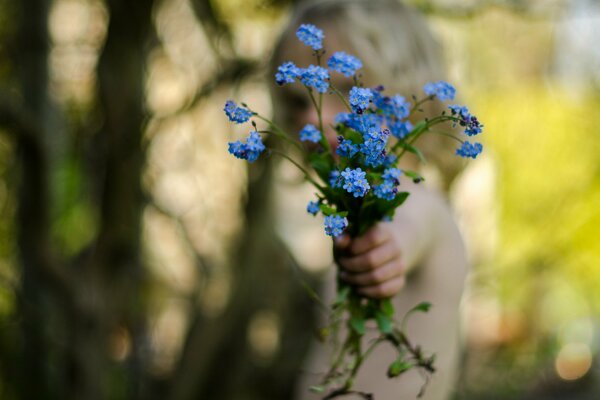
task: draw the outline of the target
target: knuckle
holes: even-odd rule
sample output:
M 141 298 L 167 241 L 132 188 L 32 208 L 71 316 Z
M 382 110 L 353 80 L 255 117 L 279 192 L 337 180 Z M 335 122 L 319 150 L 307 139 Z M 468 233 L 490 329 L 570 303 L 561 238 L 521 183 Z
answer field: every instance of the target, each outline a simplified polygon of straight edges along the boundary
M 371 273 L 371 277 L 373 281 L 373 282 L 378 283 L 384 282 L 385 278 L 385 275 L 384 270 L 383 272 L 381 268 L 380 268 L 373 270 Z
M 364 263 L 367 268 L 372 269 L 376 266 L 376 260 L 377 258 L 375 252 L 370 252 L 366 254 L 364 259 Z

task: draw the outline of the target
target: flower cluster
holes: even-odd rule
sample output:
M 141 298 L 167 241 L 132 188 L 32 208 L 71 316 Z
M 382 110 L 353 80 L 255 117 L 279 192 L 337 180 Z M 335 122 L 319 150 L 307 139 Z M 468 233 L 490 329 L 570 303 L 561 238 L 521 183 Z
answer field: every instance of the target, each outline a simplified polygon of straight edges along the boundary
M 373 97 L 372 89 L 366 88 L 355 87 L 350 90 L 349 97 L 349 102 L 352 107 L 354 112 L 361 114 L 368 106 Z
M 265 150 L 260 134 L 266 134 L 294 145 L 300 152 L 288 154 L 275 150 L 269 154 L 285 157 L 303 172 L 306 180 L 317 189 L 316 199 L 306 204 L 306 211 L 313 216 L 323 214 L 325 234 L 334 237 L 346 234 L 352 237 L 362 236 L 378 221 L 392 221 L 396 209 L 407 199 L 408 193 L 400 190 L 402 177 L 406 176 L 418 184 L 424 178 L 415 171 L 399 169 L 398 165 L 405 153 L 424 161 L 424 156 L 417 146 L 421 137 L 428 134 L 440 133 L 462 143 L 455 154 L 462 157 L 475 158 L 482 152 L 483 145 L 462 140 L 453 133 L 430 129 L 436 125 L 449 122 L 464 129 L 464 135 L 470 138 L 481 133 L 483 126 L 467 107 L 460 105 L 449 105 L 448 110 L 436 116 L 421 116 L 423 103 L 431 101 L 439 102 L 454 100 L 457 90 L 446 81 L 428 82 L 423 88 L 425 95 L 410 102 L 400 94 L 385 94 L 383 86 L 364 87 L 359 71 L 364 65 L 357 57 L 343 52 L 335 52 L 322 67 L 324 33 L 314 25 L 304 24 L 295 32 L 300 41 L 311 48 L 317 64 L 300 67 L 289 60 L 281 64 L 274 75 L 276 85 L 299 84 L 304 86 L 317 113 L 319 126 L 307 124 L 295 135 L 288 135 L 281 128 L 264 116 L 253 112 L 243 102 L 241 107 L 228 100 L 224 109 L 227 116 L 233 123 L 244 123 L 255 117 L 267 123 L 268 127 L 258 132 L 256 121 L 251 121 L 254 129 L 246 140 L 229 142 L 229 153 L 253 163 Z M 344 362 L 338 364 L 359 366 L 346 370 L 335 365 L 323 384 L 324 388 L 332 383 L 331 376 L 344 378 L 343 390 L 350 388 L 364 354 L 359 351 L 367 320 L 374 319 L 380 332 L 402 354 L 412 353 L 413 359 L 398 358 L 389 368 L 388 375 L 392 377 L 412 366 L 424 367 L 431 372 L 433 360 L 423 359 L 421 351 L 408 349 L 394 335 L 398 327 L 394 327 L 394 310 L 390 302 L 387 308 L 383 299 L 380 303 L 363 302 L 358 293 L 351 288 L 342 297 L 341 284 L 335 308 L 348 314 L 349 335 L 336 358 Z M 323 121 L 323 99 L 325 95 L 338 96 L 347 110 L 336 115 L 334 121 Z M 353 85 L 349 93 L 342 93 L 331 81 L 330 76 L 334 72 L 352 79 Z M 293 159 L 301 153 L 302 161 Z
M 344 137 L 340 135 L 338 138 L 338 142 L 339 144 L 336 150 L 336 154 L 342 157 L 351 158 L 356 154 L 359 150 L 358 146 L 348 139 L 344 139 Z
M 314 201 L 310 201 L 307 206 L 307 212 L 313 215 L 313 216 L 317 214 L 319 211 L 320 210 L 319 203 Z
M 348 221 L 346 217 L 344 217 L 337 215 L 331 215 L 325 217 L 324 225 L 325 229 L 325 232 L 327 235 L 336 237 L 341 235 L 344 231 L 348 225 Z
M 364 197 L 370 188 L 369 184 L 366 178 L 366 172 L 359 168 L 354 169 L 346 168 L 341 174 L 344 180 L 343 188 L 350 193 L 355 197 Z
M 353 55 L 340 51 L 334 53 L 327 61 L 326 66 L 321 66 L 321 58 L 325 53 L 323 46 L 324 33 L 312 24 L 302 24 L 296 33 L 300 41 L 314 50 L 318 63 L 301 68 L 289 60 L 281 64 L 275 74 L 276 85 L 282 85 L 299 83 L 307 88 L 312 97 L 316 91 L 320 96 L 327 94 L 341 96 L 348 108 L 347 112 L 337 114 L 334 121 L 319 121 L 320 127 L 307 123 L 295 137 L 283 134 L 281 129 L 264 117 L 254 113 L 244 105 L 239 107 L 232 101 L 226 102 L 225 111 L 229 119 L 236 123 L 246 122 L 255 115 L 270 124 L 274 129 L 261 132 L 277 136 L 288 141 L 311 142 L 314 146 L 298 146 L 309 153 L 306 159 L 326 186 L 321 186 L 306 174 L 307 178 L 320 190 L 319 201 L 310 201 L 306 210 L 315 216 L 322 207 L 326 218 L 326 231 L 328 235 L 336 236 L 350 228 L 355 235 L 379 220 L 390 219 L 407 194 L 399 195 L 400 176 L 404 173 L 396 166 L 406 151 L 423 159 L 423 154 L 413 145 L 420 136 L 427 133 L 434 124 L 449 121 L 464 128 L 464 134 L 470 137 L 481 133 L 483 125 L 464 105 L 449 105 L 449 113 L 419 121 L 414 120 L 424 101 L 446 101 L 455 99 L 456 89 L 446 81 L 429 82 L 422 88 L 426 96 L 420 100 L 413 96 L 414 104 L 399 94 L 385 94 L 383 85 L 369 88 L 362 85 L 358 72 L 363 66 L 362 61 Z M 245 142 L 237 141 L 229 144 L 229 153 L 253 163 L 265 149 L 259 133 L 252 132 Z M 479 143 L 471 143 L 454 137 L 462 143 L 456 151 L 457 156 L 474 158 L 481 153 L 483 146 Z M 353 78 L 353 85 L 349 93 L 344 94 L 331 85 L 330 76 L 332 72 Z M 338 142 L 332 143 L 331 138 L 325 137 L 324 125 L 333 123 Z M 416 182 L 423 180 L 417 173 L 408 171 L 407 175 Z M 313 97 L 313 103 L 321 116 L 320 101 Z M 357 220 L 357 215 L 369 215 L 369 221 Z M 371 211 L 359 212 L 360 207 L 373 207 Z
M 300 81 L 307 87 L 312 87 L 320 93 L 326 93 L 329 88 L 329 71 L 326 69 L 319 66 L 311 65 L 305 69 L 301 69 L 299 77 Z
M 453 100 L 456 93 L 456 89 L 452 85 L 447 82 L 443 81 L 439 81 L 437 82 L 433 82 L 425 84 L 424 88 L 424 92 L 430 96 L 436 96 L 440 101 Z
M 293 62 L 286 62 L 279 66 L 275 76 L 276 82 L 279 86 L 283 85 L 287 83 L 294 83 L 295 79 L 300 75 L 301 69 L 296 66 Z
M 462 145 L 461 147 L 456 150 L 456 154 L 462 157 L 466 157 L 467 158 L 469 157 L 474 159 L 482 152 L 483 148 L 481 144 L 479 143 L 475 143 L 473 144 L 467 141 L 465 141 Z
M 247 160 L 251 163 L 257 160 L 259 156 L 265 149 L 265 147 L 258 132 L 252 131 L 246 141 L 246 143 L 242 143 L 241 141 L 231 142 L 229 144 L 229 152 L 238 158 Z
M 458 118 L 458 124 L 465 128 L 464 133 L 468 136 L 473 136 L 482 132 L 483 125 L 479 122 L 477 118 L 471 114 L 466 106 L 450 105 L 449 108 L 452 115 Z M 465 141 L 460 148 L 456 149 L 456 154 L 462 157 L 469 158 L 475 158 L 482 152 L 483 148 L 482 143 L 472 143 Z M 456 126 L 456 120 L 454 124 Z
M 299 137 L 301 141 L 309 141 L 315 143 L 319 142 L 321 139 L 321 133 L 315 126 L 311 124 L 308 124 L 304 126 L 304 127 L 299 133 Z
M 357 58 L 344 52 L 340 51 L 333 54 L 329 59 L 327 63 L 328 67 L 332 70 L 336 71 L 342 74 L 347 77 L 350 77 L 355 74 L 358 69 L 362 68 L 362 62 Z
M 388 200 L 393 200 L 398 192 L 398 188 L 397 187 L 400 183 L 400 176 L 402 175 L 402 171 L 397 168 L 387 168 L 381 176 L 384 181 L 380 184 L 374 187 L 374 195 L 381 199 Z
M 224 110 L 230 121 L 240 124 L 246 122 L 252 117 L 253 113 L 245 108 L 237 106 L 235 102 L 228 100 L 225 104 Z
M 297 37 L 301 41 L 306 45 L 311 47 L 314 50 L 318 50 L 322 49 L 322 42 L 324 38 L 323 31 L 319 29 L 315 26 L 311 24 L 304 24 L 299 27 L 296 33 Z

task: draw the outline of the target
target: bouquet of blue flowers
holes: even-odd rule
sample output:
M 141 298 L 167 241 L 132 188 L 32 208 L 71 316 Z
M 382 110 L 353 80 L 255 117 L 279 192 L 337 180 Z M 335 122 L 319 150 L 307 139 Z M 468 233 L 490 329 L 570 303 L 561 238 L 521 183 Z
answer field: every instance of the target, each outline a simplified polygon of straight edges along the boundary
M 455 99 L 455 88 L 443 81 L 428 83 L 423 88 L 425 96 L 420 99 L 412 95 L 412 103 L 400 95 L 385 95 L 383 86 L 368 88 L 361 84 L 359 71 L 363 63 L 355 56 L 342 52 L 336 52 L 327 60 L 326 67 L 322 66 L 324 33 L 311 24 L 304 24 L 296 31 L 299 40 L 313 49 L 317 64 L 302 68 L 289 61 L 280 65 L 274 78 L 279 86 L 298 83 L 305 87 L 318 115 L 318 126 L 308 124 L 296 135 L 290 135 L 266 117 L 254 111 L 246 104 L 227 101 L 224 110 L 230 120 L 239 124 L 251 121 L 253 128 L 245 142 L 237 141 L 229 143 L 229 152 L 236 157 L 252 163 L 264 153 L 281 155 L 298 167 L 317 191 L 316 198 L 307 205 L 307 212 L 313 215 L 324 214 L 324 234 L 335 237 L 345 233 L 358 238 L 379 221 L 392 219 L 395 211 L 406 199 L 409 193 L 398 190 L 402 175 L 418 183 L 424 179 L 417 172 L 398 169 L 398 163 L 408 151 L 424 161 L 423 153 L 414 145 L 418 138 L 428 133 L 445 134 L 461 143 L 456 152 L 457 156 L 475 158 L 482 152 L 482 145 L 464 140 L 452 133 L 431 130 L 434 125 L 450 122 L 454 127 L 461 126 L 468 137 L 482 133 L 482 124 L 465 106 L 451 105 L 439 115 L 412 123 L 424 102 L 437 100 L 442 102 Z M 391 343 L 398 350 L 398 356 L 386 372 L 391 379 L 416 366 L 428 373 L 434 373 L 433 356 L 425 356 L 420 348 L 412 344 L 404 332 L 405 315 L 400 325 L 396 323 L 394 309 L 390 299 L 366 299 L 355 292 L 353 287 L 338 280 L 337 297 L 331 307 L 331 323 L 320 332 L 338 345 L 330 369 L 321 382 L 311 389 L 321 392 L 333 388 L 325 397 L 327 399 L 352 392 L 353 381 L 362 363 L 375 346 L 383 342 Z M 320 115 L 323 95 L 337 96 L 348 110 L 337 115 L 334 121 L 323 121 Z M 294 160 L 290 155 L 275 149 L 268 150 L 262 141 L 263 135 L 272 135 L 299 149 L 305 160 Z M 339 73 L 353 80 L 354 85 L 347 95 L 331 84 L 330 73 Z M 364 338 L 368 320 L 374 320 L 380 334 L 379 338 L 365 347 Z M 338 145 L 334 152 L 324 134 L 323 123 L 333 124 L 337 135 Z M 408 313 L 429 310 L 429 303 L 421 303 Z M 338 339 L 341 323 L 349 327 L 343 340 Z M 268 126 L 259 131 L 255 119 L 260 120 Z

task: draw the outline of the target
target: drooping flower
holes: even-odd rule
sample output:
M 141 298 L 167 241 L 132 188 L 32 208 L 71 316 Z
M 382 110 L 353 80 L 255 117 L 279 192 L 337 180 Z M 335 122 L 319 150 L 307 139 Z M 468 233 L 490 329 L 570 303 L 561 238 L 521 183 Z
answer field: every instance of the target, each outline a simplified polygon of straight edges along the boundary
M 243 143 L 239 140 L 235 142 L 230 142 L 228 151 L 236 157 L 242 159 L 244 159 L 251 163 L 257 160 L 259 156 L 265 149 L 265 147 L 258 132 L 252 131 L 246 141 L 246 143 Z
M 468 107 L 456 105 L 452 105 L 448 107 L 450 108 L 452 115 L 456 116 L 460 119 L 458 123 L 465 128 L 464 133 L 469 136 L 473 136 L 478 134 L 482 132 L 483 125 L 479 122 L 477 118 L 469 112 Z
M 474 159 L 481 153 L 483 148 L 482 144 L 478 143 L 473 143 L 473 144 L 467 141 L 465 141 L 462 145 L 461 147 L 456 150 L 456 154 L 462 157 L 466 158 L 470 157 Z
M 342 51 L 338 51 L 332 55 L 329 59 L 327 63 L 328 67 L 333 70 L 341 73 L 347 77 L 354 75 L 358 69 L 362 68 L 362 62 L 356 57 L 348 54 Z
M 313 216 L 317 214 L 318 213 L 320 209 L 319 207 L 319 203 L 314 201 L 310 201 L 307 206 L 307 212 L 313 215 Z
M 424 85 L 424 92 L 428 95 L 433 95 L 437 97 L 441 101 L 449 100 L 453 100 L 456 93 L 456 89 L 452 85 L 447 82 L 443 81 L 439 81 L 437 82 L 431 82 Z
M 452 115 L 468 115 L 470 114 L 468 109 L 466 106 L 456 105 L 449 105 L 448 107 L 451 111 Z
M 353 109 L 357 113 L 362 113 L 368 106 L 373 97 L 373 94 L 371 90 L 367 88 L 361 88 L 355 86 L 350 90 L 349 97 L 349 102 Z
M 309 141 L 315 143 L 319 142 L 321 138 L 321 134 L 319 130 L 313 125 L 311 124 L 306 124 L 299 134 L 299 137 L 301 141 Z
M 348 221 L 346 217 L 342 217 L 338 215 L 331 215 L 325 217 L 324 223 L 325 233 L 330 236 L 338 236 L 342 234 L 344 230 L 348 225 Z
M 300 70 L 300 80 L 305 86 L 315 88 L 318 92 L 323 93 L 327 92 L 329 85 L 329 74 L 328 70 L 319 66 L 311 65 L 308 68 Z
M 341 174 L 344 179 L 343 187 L 347 192 L 351 193 L 356 197 L 363 197 L 367 193 L 370 188 L 370 186 L 366 178 L 366 172 L 360 168 L 352 169 L 348 167 Z
M 286 62 L 279 66 L 276 74 L 275 75 L 276 83 L 281 86 L 287 83 L 293 83 L 300 74 L 301 69 L 296 66 L 293 62 Z
M 322 49 L 322 41 L 324 38 L 324 34 L 322 30 L 311 24 L 302 24 L 298 29 L 296 33 L 298 39 L 306 45 L 310 47 L 314 50 L 318 50 Z
M 338 140 L 339 144 L 336 150 L 336 154 L 340 155 L 341 157 L 352 158 L 359 150 L 358 146 L 348 139 L 344 139 L 343 136 L 338 136 Z
M 247 109 L 242 107 L 237 106 L 236 103 L 231 100 L 227 100 L 225 104 L 224 110 L 226 114 L 230 121 L 240 124 L 246 122 L 252 117 L 253 113 Z

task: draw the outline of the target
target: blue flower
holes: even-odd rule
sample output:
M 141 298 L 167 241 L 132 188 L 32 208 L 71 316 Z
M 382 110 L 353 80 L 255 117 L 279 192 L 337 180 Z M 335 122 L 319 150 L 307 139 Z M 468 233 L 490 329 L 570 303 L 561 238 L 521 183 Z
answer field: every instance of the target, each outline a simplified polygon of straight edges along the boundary
M 367 133 L 371 130 L 381 130 L 384 119 L 382 115 L 367 113 L 360 114 L 350 113 L 339 113 L 335 118 L 335 122 L 340 123 L 354 130 L 363 134 Z
M 469 136 L 473 136 L 478 134 L 482 132 L 482 128 L 483 126 L 478 120 L 476 116 L 470 115 L 469 117 L 465 119 L 464 124 L 461 121 L 460 125 L 466 126 L 465 127 L 465 129 L 464 133 Z
M 374 187 L 374 195 L 381 199 L 389 200 L 393 200 L 397 194 L 398 190 L 395 184 L 392 181 L 386 180 L 381 183 L 381 184 Z
M 359 150 L 358 146 L 348 139 L 344 139 L 343 136 L 338 136 L 339 145 L 336 150 L 336 154 L 340 155 L 341 157 L 352 158 Z
M 330 172 L 329 179 L 329 185 L 333 188 L 341 188 L 342 186 L 342 178 L 340 172 L 336 170 L 334 170 Z
M 384 163 L 386 157 L 385 148 L 390 132 L 386 129 L 381 131 L 371 130 L 365 135 L 363 135 L 364 142 L 360 146 L 360 151 L 365 157 L 365 165 L 376 167 Z
M 468 108 L 464 106 L 454 105 L 450 105 L 449 108 L 451 111 L 452 115 L 456 115 L 460 119 L 458 123 L 465 128 L 464 133 L 469 136 L 473 136 L 478 134 L 482 132 L 483 125 L 479 122 L 477 118 L 469 112 Z M 456 122 L 452 125 L 455 126 Z
M 301 70 L 292 62 L 286 62 L 278 67 L 278 71 L 275 75 L 276 83 L 281 86 L 287 83 L 293 83 L 300 74 Z
M 406 118 L 410 114 L 411 102 L 406 101 L 404 97 L 399 95 L 395 95 L 391 97 L 386 96 L 382 96 L 378 91 L 373 91 L 375 92 L 375 96 L 373 101 L 376 106 L 377 107 L 382 110 L 383 114 L 387 117 L 388 121 L 392 121 L 399 120 Z
M 239 140 L 235 142 L 230 142 L 228 151 L 236 157 L 242 159 L 248 160 L 248 162 L 252 163 L 257 160 L 259 156 L 265 149 L 265 147 L 258 132 L 252 131 L 246 141 L 246 143 L 243 143 Z
M 387 154 L 384 160 L 382 165 L 387 168 L 391 167 L 395 165 L 397 161 L 397 156 L 394 154 Z
M 424 92 L 428 95 L 433 95 L 437 96 L 440 101 L 450 100 L 454 99 L 456 93 L 456 89 L 452 85 L 447 82 L 443 81 L 439 81 L 437 82 L 431 82 L 424 85 Z
M 253 113 L 245 108 L 239 107 L 232 100 L 228 100 L 225 104 L 224 110 L 230 121 L 240 124 L 246 122 L 252 117 Z
M 314 201 L 310 201 L 307 206 L 307 212 L 313 215 L 313 216 L 317 214 L 319 211 L 320 210 L 319 203 Z
M 413 127 L 412 123 L 407 120 L 405 121 L 399 121 L 393 122 L 389 124 L 389 128 L 393 136 L 399 139 L 402 139 L 408 135 L 412 131 Z
M 481 144 L 479 143 L 475 143 L 473 144 L 467 141 L 465 141 L 462 145 L 461 147 L 456 150 L 456 154 L 462 157 L 466 158 L 470 157 L 474 159 L 478 156 L 477 155 L 481 153 L 483 148 Z
M 387 168 L 382 175 L 382 179 L 388 181 L 395 182 L 396 185 L 399 184 L 400 178 L 403 172 L 400 169 L 396 168 Z
M 354 87 L 350 90 L 349 97 L 349 101 L 355 113 L 362 113 L 368 106 L 373 97 L 371 89 L 366 88 Z
M 333 54 L 329 59 L 327 63 L 328 67 L 331 69 L 341 73 L 347 77 L 354 75 L 358 69 L 362 68 L 362 62 L 357 58 L 344 52 L 340 51 Z
M 312 124 L 308 124 L 304 126 L 304 128 L 300 131 L 299 136 L 301 141 L 309 141 L 315 143 L 319 142 L 321 138 L 321 134 L 319 130 L 313 125 Z
M 454 105 L 449 105 L 448 107 L 451 111 L 452 115 L 468 115 L 470 114 L 468 109 L 466 106 Z
M 233 155 L 238 158 L 243 159 L 247 159 L 247 148 L 245 144 L 238 140 L 238 141 L 233 142 L 229 142 L 229 146 L 228 151 Z
M 325 233 L 330 236 L 338 236 L 342 234 L 344 230 L 348 225 L 348 221 L 346 217 L 342 217 L 338 215 L 329 215 L 331 216 L 326 216 L 324 221 Z
M 304 43 L 304 44 L 313 48 L 313 50 L 318 50 L 322 49 L 322 41 L 324 37 L 323 31 L 319 29 L 315 26 L 311 24 L 302 24 L 298 29 L 296 33 L 298 39 Z
M 310 65 L 308 68 L 300 70 L 300 79 L 302 83 L 306 86 L 315 88 L 318 92 L 323 93 L 327 92 L 329 85 L 329 73 L 327 69 L 314 65 Z
M 353 170 L 347 167 L 341 174 L 344 179 L 344 183 L 343 187 L 347 192 L 351 193 L 356 197 L 363 197 L 367 193 L 370 188 L 369 184 L 366 178 L 366 173 L 361 168 L 357 168 Z

